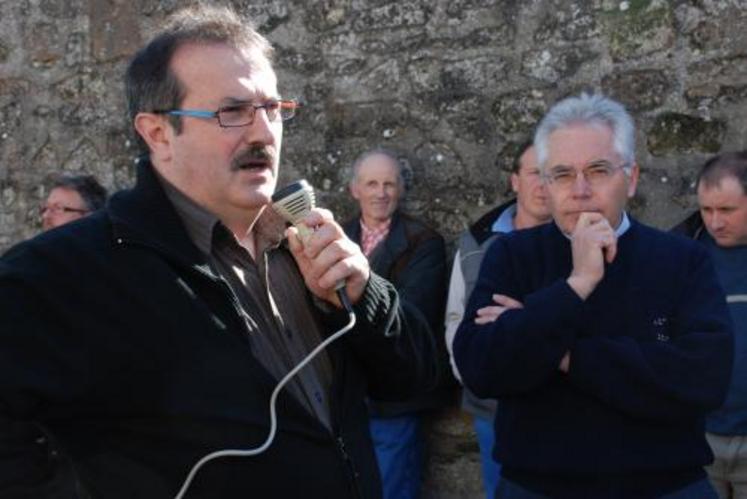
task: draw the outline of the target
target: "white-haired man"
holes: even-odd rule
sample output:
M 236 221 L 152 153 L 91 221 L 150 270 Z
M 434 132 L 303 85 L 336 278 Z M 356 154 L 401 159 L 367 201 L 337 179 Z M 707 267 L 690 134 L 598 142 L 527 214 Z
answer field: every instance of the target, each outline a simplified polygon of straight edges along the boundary
M 495 455 L 504 468 L 495 496 L 500 499 L 575 498 L 715 498 L 702 468 L 713 458 L 703 435 L 704 415 L 722 402 L 730 375 L 732 336 L 724 296 L 706 251 L 696 243 L 652 229 L 630 218 L 625 211 L 626 202 L 635 193 L 639 172 L 635 157 L 633 120 L 620 104 L 599 95 L 583 95 L 558 102 L 541 121 L 534 138 L 554 223 L 500 237 L 488 251 L 454 344 L 455 359 L 463 380 L 478 396 L 498 398 Z

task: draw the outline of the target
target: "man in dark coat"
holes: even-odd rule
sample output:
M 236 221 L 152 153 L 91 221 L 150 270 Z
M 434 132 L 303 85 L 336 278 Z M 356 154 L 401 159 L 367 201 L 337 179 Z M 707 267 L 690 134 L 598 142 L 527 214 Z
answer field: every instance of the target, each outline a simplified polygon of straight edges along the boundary
M 362 154 L 354 164 L 349 190 L 360 206 L 360 214 L 343 225 L 345 231 L 352 240 L 360 244 L 374 272 L 385 277 L 395 285 L 408 318 L 404 327 L 426 323 L 434 342 L 439 344 L 439 367 L 443 376 L 441 384 L 437 389 L 421 393 L 406 401 L 398 403 L 378 401 L 373 393 L 370 402 L 372 435 L 381 472 L 385 499 L 416 498 L 420 492 L 423 461 L 421 426 L 421 411 L 442 406 L 450 402 L 454 392 L 450 387 L 445 348 L 441 336 L 445 299 L 446 261 L 444 240 L 437 232 L 398 210 L 404 187 L 401 165 L 395 153 L 384 149 L 376 149 Z
M 402 399 L 435 376 L 421 359 L 432 354 L 426 328 L 402 327 L 406 319 L 393 285 L 371 272 L 365 257 L 326 210 L 313 210 L 302 222 L 316 231 L 302 244 L 295 227 L 287 230 L 268 207 L 277 181 L 283 121 L 292 117 L 297 104 L 279 95 L 268 42 L 230 9 L 201 6 L 181 11 L 129 64 L 126 81 L 130 114 L 144 155 L 139 162 L 135 188 L 115 195 L 105 209 L 16 246 L 0 259 L 0 498 L 160 498 L 309 497 L 378 499 L 382 493 L 370 437 L 365 396 Z M 357 320 L 354 330 L 323 350 L 287 384 L 276 399 L 277 428 L 271 419 L 270 400 L 279 381 L 323 341 L 349 321 L 335 287 L 342 280 Z M 15 427 L 33 422 L 43 428 L 73 466 L 75 483 L 60 483 L 44 449 Z
M 640 171 L 635 160 L 635 127 L 624 106 L 603 96 L 583 94 L 557 102 L 539 124 L 534 139 L 553 222 L 497 238 L 485 255 L 479 276 L 454 342 L 454 357 L 465 384 L 478 396 L 498 398 L 494 455 L 502 465 L 497 499 L 654 498 L 680 499 L 716 497 L 702 469 L 713 459 L 704 435 L 704 416 L 722 403 L 731 371 L 732 332 L 724 295 L 706 250 L 695 242 L 651 228 L 632 219 L 625 210 L 627 201 L 635 192 Z

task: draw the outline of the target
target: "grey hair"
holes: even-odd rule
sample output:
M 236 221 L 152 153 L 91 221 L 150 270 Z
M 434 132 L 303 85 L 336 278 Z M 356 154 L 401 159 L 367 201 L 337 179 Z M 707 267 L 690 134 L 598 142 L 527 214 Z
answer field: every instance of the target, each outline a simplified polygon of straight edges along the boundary
M 396 152 L 386 148 L 378 147 L 362 153 L 358 157 L 354 162 L 351 168 L 350 175 L 350 182 L 351 184 L 357 181 L 360 168 L 363 162 L 370 157 L 380 155 L 388 158 L 396 168 L 397 172 L 398 182 L 404 192 L 406 185 L 406 181 L 404 173 L 404 167 Z
M 558 129 L 578 124 L 596 126 L 600 125 L 609 127 L 613 133 L 613 146 L 616 153 L 620 155 L 627 167 L 625 173 L 629 172 L 635 161 L 635 126 L 632 118 L 623 105 L 611 99 L 599 94 L 590 95 L 583 92 L 579 97 L 568 97 L 555 104 L 542 119 L 535 133 L 534 140 L 540 170 L 544 171 L 548 157 L 548 146 L 549 136 Z

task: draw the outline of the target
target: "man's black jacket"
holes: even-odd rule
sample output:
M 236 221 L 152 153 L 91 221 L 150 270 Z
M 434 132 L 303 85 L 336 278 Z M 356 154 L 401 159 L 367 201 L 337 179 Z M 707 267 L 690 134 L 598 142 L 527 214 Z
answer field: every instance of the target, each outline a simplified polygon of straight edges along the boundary
M 202 254 L 192 243 L 149 164 L 139 165 L 137 187 L 115 196 L 105 210 L 16 246 L 0 259 L 0 498 L 37 498 L 72 497 L 51 483 L 51 471 L 42 447 L 28 441 L 27 432 L 12 429 L 34 421 L 52 436 L 74 467 L 80 498 L 173 498 L 192 465 L 206 453 L 225 448 L 241 449 L 259 446 L 267 436 L 269 424 L 268 401 L 276 382 L 250 351 L 251 334 L 237 312 L 236 300 L 226 283 L 210 271 Z M 433 375 L 420 357 L 432 355 L 425 331 L 410 329 L 404 334 L 397 293 L 389 282 L 373 274 L 362 299 L 356 306 L 358 326 L 329 349 L 334 375 L 331 397 L 333 432 L 317 421 L 292 397 L 282 391 L 277 404 L 279 428 L 275 443 L 259 457 L 219 459 L 202 468 L 190 490 L 189 498 L 275 497 L 376 498 L 381 495 L 378 473 L 370 441 L 364 396 L 371 392 L 382 398 L 403 398 Z M 331 333 L 344 323 L 343 317 L 311 308 Z M 288 252 L 279 247 L 273 258 L 290 259 Z M 284 292 L 272 283 L 273 292 Z
M 370 403 L 371 414 L 380 417 L 392 417 L 423 410 L 438 408 L 456 402 L 456 383 L 451 373 L 443 333 L 443 321 L 445 309 L 447 278 L 445 243 L 440 234 L 414 218 L 398 211 L 393 214 L 388 236 L 375 247 L 369 258 L 372 270 L 390 281 L 398 292 L 406 320 L 405 328 L 427 329 L 436 347 L 437 356 L 432 359 L 439 372 L 438 384 L 434 389 L 421 391 L 404 402 L 378 401 L 374 394 Z M 350 239 L 360 244 L 361 238 L 360 215 L 343 224 L 344 230 Z

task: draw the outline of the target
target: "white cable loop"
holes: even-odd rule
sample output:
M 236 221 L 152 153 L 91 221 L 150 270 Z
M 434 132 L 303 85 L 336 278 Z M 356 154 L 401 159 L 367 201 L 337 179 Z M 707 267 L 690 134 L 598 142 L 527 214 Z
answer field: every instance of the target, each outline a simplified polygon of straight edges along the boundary
M 356 322 L 356 315 L 349 309 L 349 321 L 347 325 L 332 335 L 322 342 L 313 350 L 277 384 L 270 398 L 270 431 L 266 440 L 261 446 L 251 449 L 244 450 L 238 449 L 227 449 L 213 452 L 202 457 L 192 468 L 186 478 L 175 499 L 183 499 L 190 485 L 200 468 L 207 463 L 212 460 L 224 457 L 244 457 L 255 456 L 263 452 L 268 449 L 274 440 L 277 428 L 277 421 L 275 403 L 280 391 L 291 378 L 295 375 L 304 367 L 320 352 L 330 344 L 353 328 Z

